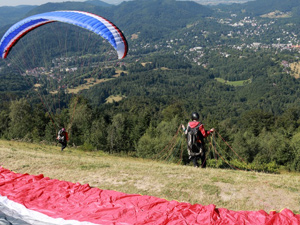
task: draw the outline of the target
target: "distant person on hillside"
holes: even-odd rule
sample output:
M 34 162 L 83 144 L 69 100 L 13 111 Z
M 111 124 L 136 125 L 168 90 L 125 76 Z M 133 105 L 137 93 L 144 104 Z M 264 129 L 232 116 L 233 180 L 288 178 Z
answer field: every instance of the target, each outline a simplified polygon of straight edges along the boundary
M 63 151 L 67 146 L 68 137 L 68 133 L 66 132 L 65 128 L 62 128 L 58 133 L 57 139 L 60 144 L 62 145 L 61 147 L 61 151 Z
M 193 120 L 188 123 L 187 128 L 182 124 L 182 128 L 186 135 L 187 139 L 187 148 L 189 156 L 189 160 L 192 161 L 195 167 L 199 167 L 199 165 L 198 160 L 201 159 L 201 167 L 204 168 L 206 167 L 206 160 L 204 143 L 204 139 L 212 133 L 214 132 L 214 128 L 208 131 L 205 130 L 203 124 L 202 124 L 198 121 L 199 119 L 199 115 L 197 112 L 193 112 L 191 118 Z

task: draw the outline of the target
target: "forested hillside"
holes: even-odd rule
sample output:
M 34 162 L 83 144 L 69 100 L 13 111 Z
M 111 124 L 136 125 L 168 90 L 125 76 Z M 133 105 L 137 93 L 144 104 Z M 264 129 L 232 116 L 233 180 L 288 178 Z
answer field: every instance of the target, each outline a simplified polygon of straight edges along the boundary
M 18 7 L 0 7 L 0 27 L 3 27 L 7 25 L 11 24 L 15 22 L 19 19 L 21 19 L 30 11 L 37 6 L 20 6 Z
M 230 167 L 226 162 L 242 169 L 254 169 L 275 172 L 279 169 L 284 169 L 300 171 L 299 156 L 300 126 L 300 81 L 299 52 L 300 18 L 297 12 L 299 5 L 296 1 L 290 1 L 286 4 L 276 0 L 254 1 L 229 7 L 220 5 L 212 7 L 203 6 L 191 1 L 154 0 L 152 1 L 128 1 L 116 6 L 96 4 L 92 1 L 76 3 L 49 3 L 33 9 L 27 15 L 56 10 L 85 10 L 109 19 L 119 27 L 127 38 L 129 49 L 127 57 L 119 62 L 114 50 L 107 42 L 80 28 L 58 23 L 49 24 L 30 32 L 15 45 L 7 60 L 2 60 L 0 64 L 1 83 L 0 88 L 1 101 L 0 122 L 0 134 L 2 138 L 53 142 L 59 127 L 66 127 L 70 133 L 70 145 L 81 146 L 87 150 L 101 150 L 112 153 L 123 153 L 139 157 L 151 158 L 161 152 L 170 142 L 181 124 L 186 124 L 190 118 L 191 112 L 198 111 L 206 129 L 214 127 L 224 140 L 216 135 L 215 145 L 222 151 L 224 160 L 217 164 L 209 162 L 209 166 Z M 184 137 L 179 135 L 174 149 L 184 149 Z M 186 155 L 171 151 L 174 161 L 183 156 L 183 164 L 188 162 Z M 240 156 L 250 167 L 238 161 L 236 155 Z M 212 151 L 208 155 L 208 161 L 216 158 Z M 212 146 L 207 140 L 207 149 Z M 277 11 L 277 14 L 268 14 Z

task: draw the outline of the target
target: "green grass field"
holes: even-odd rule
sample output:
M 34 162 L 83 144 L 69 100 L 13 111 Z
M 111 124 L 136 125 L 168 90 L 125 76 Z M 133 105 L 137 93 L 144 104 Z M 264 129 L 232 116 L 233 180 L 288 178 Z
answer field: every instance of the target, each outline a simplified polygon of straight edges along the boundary
M 155 196 L 169 200 L 175 200 L 183 202 L 196 203 L 204 205 L 214 204 L 219 208 L 226 208 L 232 210 L 258 210 L 262 209 L 268 212 L 272 210 L 280 211 L 284 208 L 288 208 L 299 215 L 300 209 L 300 174 L 295 173 L 275 174 L 270 174 L 232 170 L 213 169 L 211 168 L 201 169 L 193 167 L 154 161 L 150 160 L 126 157 L 119 157 L 106 154 L 102 152 L 86 152 L 82 150 L 68 147 L 64 152 L 60 152 L 60 146 L 9 141 L 0 140 L 0 165 L 17 173 L 28 173 L 34 175 L 43 174 L 47 177 L 85 184 L 102 189 L 114 190 L 131 194 L 138 194 Z
M 228 81 L 221 78 L 215 78 L 216 81 L 217 79 L 217 81 L 228 85 L 237 86 L 244 86 L 250 83 L 251 83 L 251 79 L 246 80 L 234 81 Z

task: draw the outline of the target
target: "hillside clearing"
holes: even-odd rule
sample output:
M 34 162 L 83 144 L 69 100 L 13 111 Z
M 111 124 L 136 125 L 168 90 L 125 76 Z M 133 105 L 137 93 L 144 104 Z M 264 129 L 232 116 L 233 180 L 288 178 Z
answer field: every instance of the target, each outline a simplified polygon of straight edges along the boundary
M 292 73 L 293 76 L 297 79 L 299 79 L 300 77 L 300 62 L 293 62 L 295 63 L 291 63 L 290 66 Z
M 268 212 L 272 210 L 280 211 L 284 208 L 288 208 L 295 213 L 299 213 L 300 192 L 300 175 L 292 173 L 279 175 L 230 170 L 213 169 L 209 168 L 205 169 L 198 169 L 190 166 L 186 166 L 135 158 L 111 156 L 101 152 L 86 152 L 73 148 L 67 148 L 65 152 L 60 152 L 60 147 L 42 144 L 25 143 L 21 142 L 0 140 L 0 154 L 1 158 L 0 165 L 17 173 L 42 174 L 48 177 L 63 180 L 84 184 L 88 183 L 90 186 L 133 194 L 149 195 L 171 200 L 175 200 L 205 205 L 214 204 L 219 208 L 227 208 L 233 210 L 258 210 L 262 209 Z
M 126 96 L 116 95 L 113 95 L 109 96 L 107 99 L 106 97 L 106 102 L 104 103 L 109 103 L 118 102 L 124 99 L 125 97 Z
M 86 78 L 86 83 L 78 86 L 75 88 L 68 88 L 68 92 L 71 93 L 76 94 L 81 91 L 84 90 L 91 88 L 91 87 L 101 83 L 110 81 L 120 76 L 121 74 L 122 73 L 127 74 L 127 72 L 122 70 L 115 70 L 116 74 L 112 77 L 114 78 L 104 78 L 100 79 L 90 78 Z
M 215 80 L 219 82 L 227 85 L 231 85 L 236 87 L 240 86 L 244 86 L 251 83 L 252 82 L 251 79 L 245 80 L 235 81 L 231 81 L 225 80 L 221 78 L 215 78 Z
M 263 18 L 288 18 L 292 16 L 292 13 L 290 12 L 281 12 L 277 10 L 276 10 L 273 12 L 268 13 L 260 16 Z

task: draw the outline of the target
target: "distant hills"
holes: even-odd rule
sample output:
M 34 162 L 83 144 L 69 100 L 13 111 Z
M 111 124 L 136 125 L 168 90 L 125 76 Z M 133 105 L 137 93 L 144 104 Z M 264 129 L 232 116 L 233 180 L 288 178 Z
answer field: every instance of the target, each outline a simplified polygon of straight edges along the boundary
M 300 16 L 300 9 L 299 0 L 289 0 L 285 1 L 279 0 L 261 0 L 251 1 L 241 4 L 236 3 L 229 5 L 220 5 L 212 7 L 204 6 L 193 1 L 158 0 L 143 0 L 125 1 L 118 5 L 114 5 L 98 0 L 88 0 L 84 2 L 73 2 L 49 3 L 38 6 L 0 7 L 0 27 L 13 23 L 26 16 L 53 10 L 77 10 L 88 11 L 93 13 L 97 13 L 114 21 L 131 32 L 136 32 L 141 27 L 147 24 L 147 35 L 156 36 L 155 34 L 151 33 L 155 26 L 160 26 L 167 31 L 170 29 L 176 29 L 184 26 L 188 23 L 202 17 L 210 17 L 212 14 L 217 12 L 213 9 L 219 8 L 226 9 L 227 12 L 236 13 L 242 16 L 261 16 L 261 15 L 276 11 L 284 12 L 291 12 L 293 16 Z
M 299 16 L 300 14 L 300 4 L 299 0 L 284 0 L 286 1 L 278 0 L 257 0 L 255 1 L 250 1 L 242 4 L 238 4 L 226 5 L 224 8 L 233 12 L 242 14 L 246 16 L 260 16 L 271 12 L 278 11 L 285 13 L 289 12 L 293 13 L 293 16 Z
M 11 24 L 21 19 L 29 12 L 35 8 L 37 7 L 35 6 L 23 6 L 13 7 L 9 7 L 5 6 L 7 7 L 0 7 L 0 27 L 2 27 L 6 25 Z
M 171 32 L 183 28 L 188 24 L 199 19 L 210 16 L 212 15 L 213 11 L 209 8 L 190 1 L 160 0 L 154 0 L 152 1 L 136 1 L 124 2 L 115 8 L 114 13 L 114 20 L 117 21 L 119 26 L 125 28 L 130 33 L 139 32 L 141 38 L 145 40 L 154 39 L 158 39 Z
M 89 0 L 84 2 L 86 3 L 98 6 L 107 7 L 111 7 L 112 5 L 102 1 L 96 0 Z
M 32 15 L 43 12 L 47 11 L 58 10 L 64 10 L 66 9 L 73 10 L 71 9 L 78 10 L 94 11 L 93 8 L 97 6 L 98 7 L 110 7 L 114 5 L 112 5 L 107 3 L 99 0 L 89 0 L 85 2 L 74 2 L 52 3 L 47 3 L 40 6 L 30 5 L 22 5 L 14 7 L 7 7 L 9 6 L 0 7 L 0 28 L 6 25 L 11 24 L 25 17 L 25 16 Z
M 99 11 L 104 11 L 105 7 L 108 7 L 106 6 L 97 6 L 93 4 L 84 2 L 65 2 L 61 3 L 47 3 L 36 7 L 26 14 L 28 16 L 45 12 L 61 10 L 74 10 L 87 11 L 92 13 L 96 13 Z M 101 10 L 97 10 L 97 8 L 103 9 Z
M 220 27 L 220 23 L 217 24 L 215 20 L 207 19 L 210 18 L 221 18 L 225 15 L 236 14 L 238 19 L 247 16 L 260 16 L 272 12 L 277 11 L 285 13 L 289 11 L 289 15 L 296 17 L 300 16 L 300 11 L 299 0 L 289 0 L 285 1 L 277 0 L 262 0 L 250 1 L 243 4 L 221 5 L 212 7 L 201 5 L 193 1 L 159 0 L 143 0 L 125 1 L 118 5 L 109 4 L 99 0 L 88 0 L 85 2 L 73 2 L 49 3 L 38 6 L 1 7 L 0 8 L 0 27 L 5 27 L 0 30 L 0 35 L 7 31 L 7 26 L 27 16 L 49 11 L 62 10 L 77 10 L 86 11 L 100 15 L 108 19 L 117 25 L 125 34 L 128 37 L 134 36 L 139 38 L 139 42 L 153 42 L 167 38 L 176 36 L 176 32 L 180 30 L 181 36 L 185 31 L 181 30 L 191 25 L 200 23 L 208 30 L 215 29 L 217 25 L 219 30 L 223 29 L 230 33 L 230 27 Z
M 12 16 L 12 19 L 8 22 L 0 24 L 2 26 L 15 22 L 24 17 L 49 11 L 62 10 L 77 10 L 86 11 L 97 14 L 110 19 L 113 22 L 117 24 L 121 30 L 126 30 L 127 33 L 133 34 L 138 32 L 141 39 L 146 41 L 160 38 L 167 35 L 171 32 L 184 27 L 188 24 L 198 19 L 211 16 L 214 11 L 208 7 L 203 6 L 192 1 L 159 0 L 145 1 L 132 1 L 124 2 L 117 6 L 108 4 L 97 0 L 91 0 L 86 2 L 73 2 L 53 3 L 49 3 L 34 7 L 29 7 L 24 9 L 19 12 L 18 16 Z

